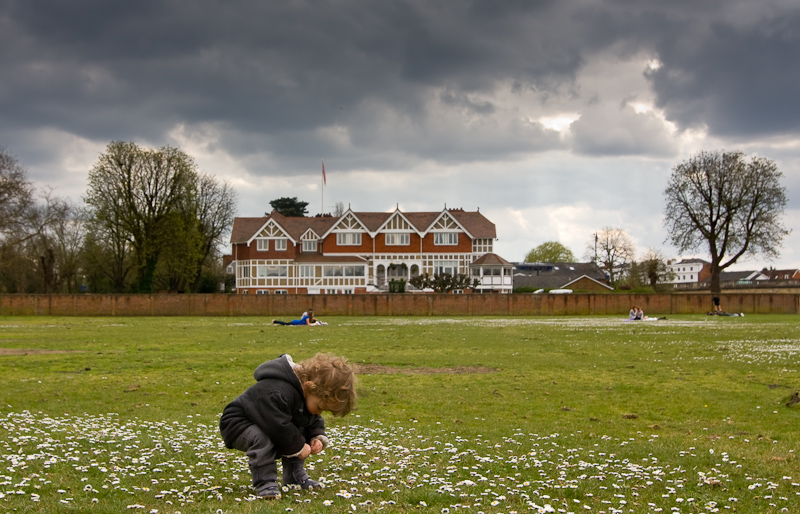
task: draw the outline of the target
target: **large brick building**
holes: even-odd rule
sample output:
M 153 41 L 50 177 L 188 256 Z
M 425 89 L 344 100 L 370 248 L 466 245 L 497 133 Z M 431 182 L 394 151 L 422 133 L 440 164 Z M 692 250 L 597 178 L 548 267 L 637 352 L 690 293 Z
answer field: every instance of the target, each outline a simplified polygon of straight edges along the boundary
M 235 219 L 231 235 L 232 253 L 231 267 L 235 270 L 237 292 L 244 294 L 317 294 L 362 293 L 385 290 L 391 280 L 409 280 L 415 276 L 427 273 L 431 275 L 444 273 L 469 275 L 480 282 L 475 292 L 512 292 L 512 265 L 493 253 L 493 243 L 496 238 L 495 225 L 478 212 L 446 208 L 440 212 L 354 212 L 349 209 L 340 216 L 286 217 L 274 211 L 267 217 Z

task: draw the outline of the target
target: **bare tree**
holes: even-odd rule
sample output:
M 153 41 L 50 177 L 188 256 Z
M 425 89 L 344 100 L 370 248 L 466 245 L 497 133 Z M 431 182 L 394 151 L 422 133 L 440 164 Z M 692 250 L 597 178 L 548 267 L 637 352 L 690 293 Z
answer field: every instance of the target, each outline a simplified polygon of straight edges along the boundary
M 635 253 L 635 246 L 627 233 L 622 229 L 610 227 L 605 227 L 594 236 L 586 247 L 586 258 L 594 260 L 596 247 L 597 264 L 601 266 L 609 278 L 609 283 L 614 285 L 627 270 L 634 259 Z
M 338 218 L 339 217 L 340 217 L 344 214 L 345 210 L 344 203 L 340 201 L 335 203 L 333 216 Z
M 227 182 L 219 183 L 215 177 L 205 174 L 200 176 L 197 185 L 196 216 L 201 239 L 199 252 L 200 258 L 196 266 L 193 288 L 197 292 L 203 265 L 211 257 L 217 253 L 213 251 L 225 243 L 223 236 L 230 231 L 237 210 L 237 196 L 232 187 Z
M 35 204 L 34 197 L 34 188 L 27 178 L 25 170 L 18 162 L 16 158 L 0 146 L 0 242 L 12 245 L 26 239 L 30 234 L 29 227 L 30 217 Z
M 674 168 L 665 192 L 666 203 L 664 224 L 668 231 L 668 240 L 681 251 L 707 249 L 711 257 L 711 292 L 720 292 L 720 273 L 744 256 L 762 253 L 769 258 L 777 257 L 782 240 L 789 232 L 782 224 L 781 219 L 787 200 L 784 187 L 779 183 L 782 175 L 773 161 L 762 157 L 753 157 L 747 160 L 741 151 L 699 152 Z
M 32 225 L 36 228 L 26 245 L 31 253 L 31 258 L 37 260 L 43 293 L 63 292 L 76 292 L 78 283 L 79 258 L 84 237 L 84 226 L 78 214 L 77 208 L 69 201 L 55 196 L 50 189 L 43 193 L 41 202 L 34 208 L 31 217 Z
M 674 274 L 670 269 L 662 252 L 656 249 L 648 249 L 640 258 L 637 268 L 643 279 L 645 281 L 655 288 L 658 284 L 668 282 L 672 279 Z

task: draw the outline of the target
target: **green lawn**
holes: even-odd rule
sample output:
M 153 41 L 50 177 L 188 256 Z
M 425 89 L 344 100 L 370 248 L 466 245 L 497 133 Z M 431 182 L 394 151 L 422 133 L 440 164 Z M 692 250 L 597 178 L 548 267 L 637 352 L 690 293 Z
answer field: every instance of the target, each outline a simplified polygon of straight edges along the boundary
M 364 512 L 510 513 L 517 512 L 629 513 L 650 512 L 800 512 L 800 403 L 786 406 L 800 389 L 800 316 L 758 316 L 737 317 L 676 316 L 659 322 L 627 322 L 614 317 L 504 318 L 325 318 L 329 327 L 274 327 L 264 318 L 126 318 L 0 317 L 0 511 L 117 513 Z M 297 362 L 320 351 L 340 353 L 361 366 L 358 410 L 344 419 L 327 419 L 332 447 L 307 462 L 311 476 L 327 483 L 318 493 L 287 491 L 278 502 L 262 502 L 252 497 L 245 455 L 223 447 L 216 426 L 222 407 L 252 383 L 252 372 L 259 363 L 289 352 Z

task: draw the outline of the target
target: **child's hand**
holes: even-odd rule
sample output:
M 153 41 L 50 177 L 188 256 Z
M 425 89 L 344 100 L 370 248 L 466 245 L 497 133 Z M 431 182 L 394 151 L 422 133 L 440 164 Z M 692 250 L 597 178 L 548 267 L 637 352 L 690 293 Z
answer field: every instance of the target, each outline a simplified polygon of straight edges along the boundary
M 315 455 L 322 451 L 323 447 L 323 446 L 322 442 L 318 439 L 312 439 L 310 446 L 311 450 L 311 454 L 315 454 Z
M 301 452 L 298 456 L 299 459 L 304 460 L 312 453 L 312 450 L 309 444 L 304 444 L 303 448 Z

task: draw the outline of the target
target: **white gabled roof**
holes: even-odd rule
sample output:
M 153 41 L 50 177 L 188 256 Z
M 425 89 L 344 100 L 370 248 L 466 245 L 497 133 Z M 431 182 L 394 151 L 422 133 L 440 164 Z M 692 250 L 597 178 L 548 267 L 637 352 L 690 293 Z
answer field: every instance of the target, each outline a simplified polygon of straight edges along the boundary
M 426 233 L 430 233 L 435 232 L 434 227 L 439 223 L 445 218 L 450 220 L 463 232 L 472 237 L 472 234 L 445 208 L 424 231 Z
M 285 237 L 291 241 L 293 244 L 297 242 L 278 222 L 271 218 L 270 218 L 245 242 L 249 245 L 254 240 L 261 237 Z

